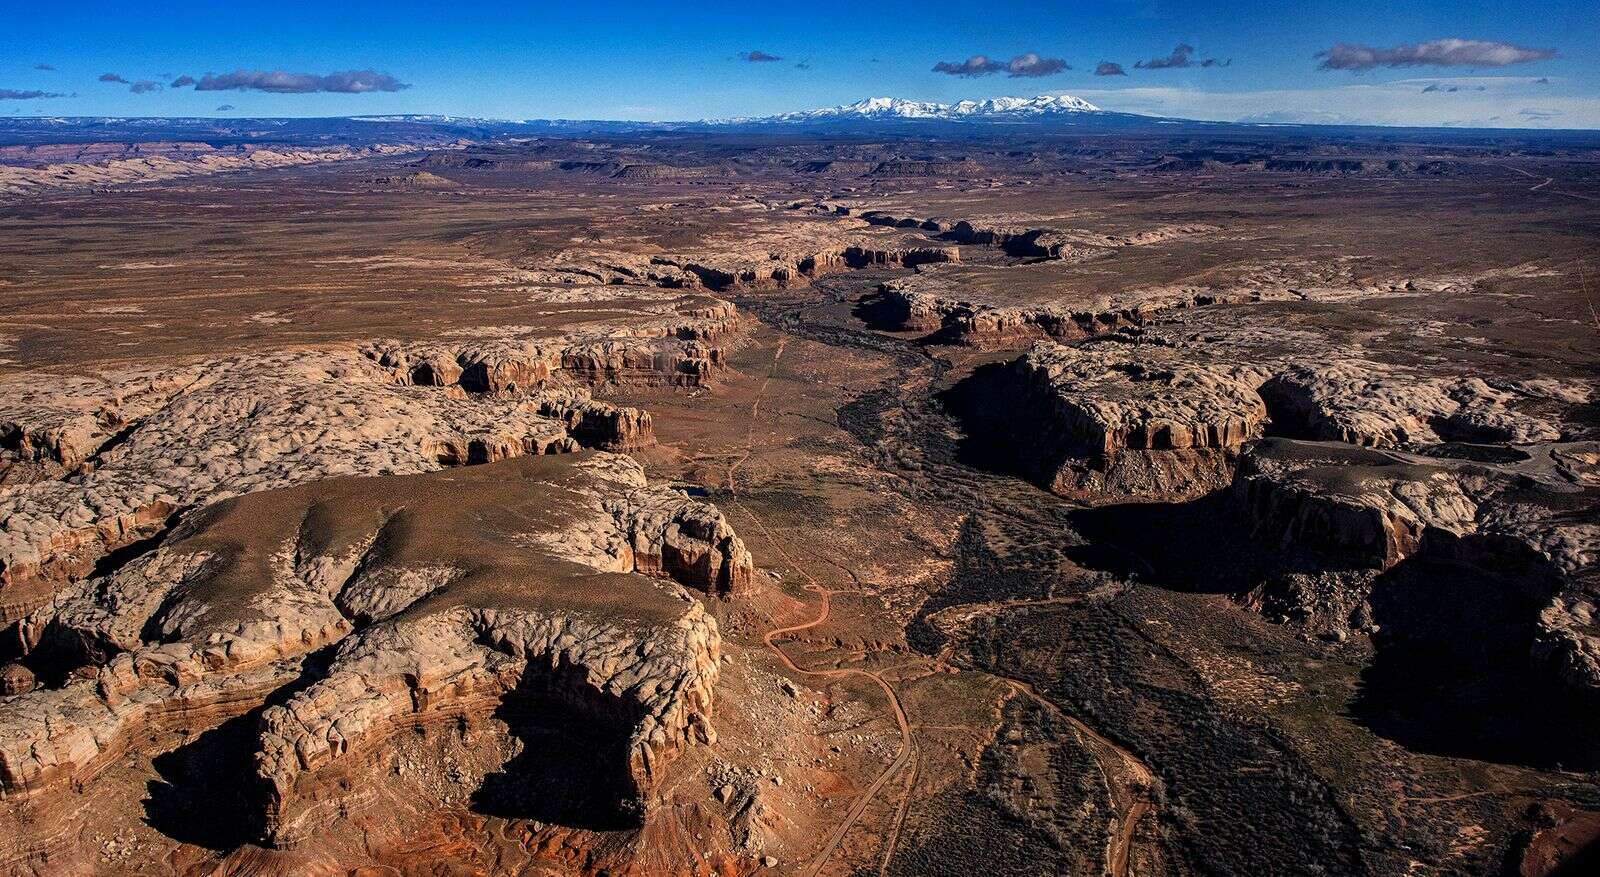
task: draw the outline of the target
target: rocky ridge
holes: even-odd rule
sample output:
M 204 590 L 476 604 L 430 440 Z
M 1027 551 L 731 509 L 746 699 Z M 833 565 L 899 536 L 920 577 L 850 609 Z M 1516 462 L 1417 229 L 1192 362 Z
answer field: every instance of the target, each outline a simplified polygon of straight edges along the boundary
M 1106 503 L 1129 497 L 1174 499 L 1197 495 L 1225 484 L 1232 477 L 1231 458 L 1244 442 L 1272 433 L 1296 438 L 1337 441 L 1366 447 L 1411 448 L 1454 441 L 1529 444 L 1554 441 L 1563 435 L 1558 423 L 1521 409 L 1551 392 L 1577 402 L 1587 398 L 1578 387 L 1534 388 L 1506 383 L 1495 387 L 1480 379 L 1431 375 L 1412 369 L 1349 358 L 1345 361 L 1253 358 L 1206 344 L 1141 343 L 1131 338 L 1112 337 L 1072 346 L 1040 341 L 1011 365 L 1000 389 L 1026 425 L 1016 430 L 1030 437 L 1020 451 L 1041 483 L 1065 494 Z
M 485 719 L 518 686 L 544 689 L 581 721 L 616 729 L 619 787 L 604 790 L 624 812 L 642 819 L 662 767 L 684 744 L 711 739 L 710 713 L 719 642 L 715 623 L 682 586 L 728 595 L 749 586 L 751 557 L 715 508 L 647 482 L 639 464 L 624 456 L 600 453 L 516 459 L 498 465 L 399 477 L 339 478 L 222 501 L 187 517 L 158 548 L 105 577 L 84 581 L 29 617 L 25 625 L 54 666 L 79 666 L 63 683 L 0 701 L 0 791 L 11 801 L 54 812 L 135 738 L 156 734 L 170 721 L 213 726 L 293 682 L 296 692 L 261 718 L 259 817 L 264 838 L 283 845 L 327 826 L 325 807 L 355 808 L 346 779 L 384 757 L 383 741 L 403 729 Z M 339 643 L 327 664 L 306 664 L 308 655 Z
M 700 384 L 720 365 L 723 348 L 738 322 L 731 304 L 720 303 L 644 331 L 446 346 L 378 342 L 350 349 L 247 355 L 155 371 L 135 369 L 81 377 L 13 376 L 0 417 L 7 488 L 0 492 L 0 621 L 13 622 L 47 599 L 53 587 L 86 574 L 108 553 L 158 532 L 175 513 L 219 498 L 341 475 L 406 473 L 530 454 L 568 452 L 584 446 L 620 449 L 644 446 L 653 441 L 648 413 L 595 401 L 574 378 L 592 382 Z
M 208 149 L 177 153 L 48 164 L 38 167 L 0 166 L 0 198 L 14 198 L 48 190 L 113 186 L 240 171 L 261 170 L 362 159 L 413 152 L 418 147 L 382 144 L 369 147 L 332 147 L 285 149 L 258 148 L 235 152 Z
M 1518 599 L 1538 607 L 1535 617 L 1499 619 L 1501 628 L 1532 630 L 1529 665 L 1541 678 L 1558 683 L 1584 703 L 1600 697 L 1600 633 L 1594 618 L 1600 580 L 1600 491 L 1574 485 L 1538 465 L 1514 467 L 1359 448 L 1343 443 L 1267 439 L 1247 447 L 1230 489 L 1231 503 L 1248 527 L 1251 539 L 1281 552 L 1318 555 L 1312 566 L 1356 571 L 1344 577 L 1343 594 L 1318 594 L 1303 589 L 1305 574 L 1288 576 L 1289 592 L 1269 596 L 1292 612 L 1321 617 L 1321 626 L 1342 636 L 1343 626 L 1371 616 L 1367 606 L 1378 575 L 1410 561 L 1464 565 L 1517 593 Z M 1327 616 L 1329 608 L 1355 617 Z
M 1072 304 L 1003 305 L 978 301 L 964 295 L 961 282 L 934 266 L 908 278 L 901 278 L 881 284 L 878 291 L 878 309 L 886 324 L 898 330 L 930 333 L 930 341 L 967 345 L 987 349 L 1007 349 L 1044 339 L 1071 342 L 1110 334 L 1122 329 L 1141 326 L 1161 312 L 1213 305 L 1262 301 L 1263 293 L 1243 290 L 1235 292 L 1183 286 L 1154 288 L 1119 295 L 1091 294 Z M 1023 266 L 1006 271 L 1027 271 Z
M 796 249 L 709 251 L 680 254 L 643 255 L 578 249 L 561 254 L 533 274 L 535 280 L 546 282 L 570 282 L 575 279 L 608 284 L 646 283 L 670 289 L 702 289 L 718 292 L 780 289 L 804 285 L 820 276 L 852 268 L 910 266 L 961 261 L 957 247 L 874 242 L 870 240 L 852 241 L 845 239 Z

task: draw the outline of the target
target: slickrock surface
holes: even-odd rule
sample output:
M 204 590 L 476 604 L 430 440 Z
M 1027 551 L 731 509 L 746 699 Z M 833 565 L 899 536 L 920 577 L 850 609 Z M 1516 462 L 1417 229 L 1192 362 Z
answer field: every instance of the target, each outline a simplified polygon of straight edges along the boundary
M 879 287 L 879 310 L 888 328 L 933 333 L 931 340 L 994 349 L 1017 348 L 1041 339 L 1073 341 L 1109 334 L 1128 327 L 1137 327 L 1164 311 L 1217 304 L 1260 301 L 1266 293 L 1249 290 L 1221 291 L 1199 287 L 1157 287 L 1105 293 L 1063 271 L 1057 263 L 1048 262 L 997 269 L 992 266 L 931 266 L 910 277 L 887 281 Z
M 660 384 L 695 386 L 705 382 L 723 363 L 726 339 L 738 331 L 740 317 L 732 303 L 715 300 L 705 305 L 682 310 L 666 319 L 590 333 L 462 343 L 381 341 L 362 346 L 363 353 L 390 371 L 397 383 L 444 387 L 457 386 L 472 393 L 505 393 L 537 386 L 558 372 L 589 383 L 619 385 Z
M 1265 376 L 1260 369 L 1214 361 L 1169 348 L 1108 342 L 1075 347 L 1041 342 L 1007 368 L 1005 401 L 1018 454 L 1040 483 L 1065 496 L 1101 503 L 1125 496 L 1181 498 L 1212 490 L 1228 482 L 1231 463 L 1243 442 L 1260 436 L 1267 420 L 1266 410 L 1255 390 Z
M 1218 232 L 1218 226 L 1200 223 L 1173 224 L 1122 234 L 1111 234 L 1080 229 L 1037 226 L 1035 217 L 1021 215 L 966 219 L 928 218 L 902 215 L 880 210 L 857 211 L 845 206 L 845 215 L 855 215 L 872 224 L 924 230 L 958 243 L 997 247 L 1014 256 L 1022 257 L 1066 260 L 1089 258 L 1116 247 L 1149 245 L 1180 238 L 1202 236 Z M 823 209 L 837 212 L 839 208 L 833 205 L 822 205 Z
M 938 243 L 920 235 L 895 232 L 856 221 L 823 221 L 791 211 L 783 211 L 766 226 L 738 236 L 719 235 L 690 250 L 647 253 L 573 249 L 556 254 L 531 275 L 536 282 L 571 282 L 575 279 L 610 284 L 646 283 L 662 287 L 718 291 L 779 289 L 804 285 L 814 278 L 852 268 L 910 266 L 961 261 L 958 247 Z
M 1522 395 L 1510 389 L 1496 389 L 1480 378 L 1430 378 L 1355 358 L 1336 362 L 1294 363 L 1261 386 L 1278 426 L 1285 433 L 1313 439 L 1340 441 L 1363 446 L 1391 446 L 1448 441 L 1526 444 L 1560 439 L 1561 429 L 1549 420 L 1521 413 L 1507 406 Z
M 404 473 L 515 456 L 570 451 L 582 445 L 615 448 L 641 447 L 653 441 L 647 413 L 593 401 L 571 378 L 600 382 L 698 384 L 718 366 L 722 352 L 704 340 L 730 332 L 738 319 L 726 303 L 649 329 L 453 346 L 381 342 L 350 350 L 248 355 L 175 368 L 110 372 L 92 379 L 23 375 L 7 378 L 0 417 L 9 450 L 4 458 L 18 474 L 0 494 L 0 621 L 12 622 L 45 600 L 54 585 L 86 574 L 105 553 L 155 533 L 174 514 L 202 502 L 340 475 Z
M 1000 397 L 1013 407 L 987 418 L 991 430 L 1011 437 L 1012 451 L 1037 482 L 1062 495 L 1093 502 L 1112 502 L 1129 497 L 1170 499 L 1196 495 L 1228 484 L 1239 445 L 1268 433 L 1302 439 L 1342 442 L 1357 446 L 1418 449 L 1455 442 L 1529 445 L 1556 441 L 1564 434 L 1555 420 L 1518 409 L 1538 405 L 1550 410 L 1552 400 L 1571 404 L 1588 400 L 1587 388 L 1571 382 L 1498 382 L 1496 387 L 1478 378 L 1447 377 L 1356 359 L 1342 361 L 1260 358 L 1262 350 L 1241 350 L 1226 339 L 1140 337 L 1136 334 L 1072 346 L 1040 341 L 994 380 Z
M 1531 659 L 1536 667 L 1588 699 L 1600 697 L 1600 631 L 1593 618 L 1600 585 L 1600 491 L 1557 479 L 1538 481 L 1514 467 L 1447 461 L 1370 450 L 1340 443 L 1269 439 L 1251 444 L 1241 459 L 1231 494 L 1252 528 L 1252 539 L 1281 550 L 1323 552 L 1333 565 L 1384 571 L 1412 558 L 1467 564 L 1541 605 L 1537 619 L 1503 619 L 1506 626 L 1525 624 L 1536 630 Z
M 279 148 L 243 148 L 236 150 L 213 149 L 196 143 L 196 149 L 134 157 L 113 157 L 83 156 L 86 160 L 30 166 L 0 166 L 0 198 L 21 198 L 52 189 L 90 188 L 161 181 L 189 177 L 241 171 L 273 169 L 402 154 L 415 151 L 416 147 L 397 145 L 378 145 L 369 147 Z
M 434 724 L 484 721 L 512 689 L 546 691 L 607 748 L 619 785 L 600 790 L 624 813 L 641 818 L 663 767 L 685 744 L 712 739 L 711 702 L 719 652 L 717 625 L 684 586 L 722 595 L 748 587 L 752 558 L 715 508 L 664 487 L 652 487 L 631 457 L 578 452 L 411 476 L 333 479 L 225 500 L 189 515 L 160 547 L 107 577 L 88 580 L 27 620 L 58 663 L 73 656 L 96 672 L 0 703 L 0 780 L 7 800 L 48 805 L 84 784 L 135 740 L 168 722 L 214 725 L 297 679 L 292 695 L 262 715 L 259 749 L 261 827 L 270 841 L 286 844 L 327 828 L 333 813 L 360 809 L 360 774 L 385 758 L 384 741 Z M 338 643 L 326 665 L 303 664 L 304 656 Z

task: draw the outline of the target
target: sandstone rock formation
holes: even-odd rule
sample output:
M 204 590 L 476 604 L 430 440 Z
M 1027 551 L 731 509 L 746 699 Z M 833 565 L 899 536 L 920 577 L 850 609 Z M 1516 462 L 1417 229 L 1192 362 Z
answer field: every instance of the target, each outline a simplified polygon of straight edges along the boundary
M 1196 223 L 1167 225 L 1127 234 L 1109 234 L 1077 229 L 1040 226 L 1030 217 L 1001 217 L 990 219 L 954 219 L 906 216 L 886 211 L 870 210 L 856 214 L 869 223 L 902 228 L 917 228 L 958 243 L 997 247 L 1012 256 L 1033 258 L 1073 260 L 1091 258 L 1118 247 L 1148 245 L 1179 238 L 1210 234 L 1220 230 L 1215 226 Z
M 1453 442 L 1532 445 L 1560 439 L 1562 430 L 1555 420 L 1521 410 L 1537 403 L 1549 410 L 1551 400 L 1579 401 L 1588 397 L 1560 381 L 1544 387 L 1447 376 L 1360 360 L 1283 360 L 1203 339 L 1142 338 L 1134 332 L 1072 346 L 1040 341 L 1010 366 L 996 391 L 1008 402 L 1007 423 L 992 423 L 990 428 L 1011 437 L 1014 455 L 1035 481 L 1066 496 L 1098 502 L 1190 497 L 1229 484 L 1240 444 L 1265 434 L 1362 446 L 1418 450 Z M 1574 457 L 1566 469 L 1585 472 L 1587 467 Z
M 451 189 L 458 188 L 460 184 L 447 178 L 425 171 L 418 171 L 406 174 L 372 177 L 364 181 L 369 185 L 383 189 Z
M 258 170 L 361 159 L 416 151 L 416 147 L 397 145 L 378 145 L 364 148 L 345 146 L 300 148 L 242 148 L 238 150 L 199 149 L 170 154 L 158 154 L 134 157 L 93 157 L 89 160 L 48 164 L 38 167 L 0 166 L 0 198 L 13 198 L 51 189 L 100 187 L 250 170 Z
M 1245 441 L 1261 436 L 1267 412 L 1255 390 L 1265 374 L 1248 366 L 1223 364 L 1169 348 L 1108 343 L 1072 347 L 1041 342 L 1010 366 L 1011 401 L 1018 452 L 1039 482 L 1068 497 L 1103 502 L 1126 496 L 1178 498 L 1200 494 L 1227 483 L 1232 459 Z
M 1517 400 L 1519 393 L 1493 387 L 1480 378 L 1441 378 L 1425 376 L 1363 360 L 1347 359 L 1336 362 L 1294 362 L 1263 385 L 1260 391 L 1270 407 L 1277 428 L 1285 433 L 1312 439 L 1341 441 L 1372 448 L 1445 441 L 1522 444 L 1553 441 L 1561 437 L 1560 427 L 1546 419 L 1520 413 L 1508 405 Z
M 1600 632 L 1593 617 L 1600 584 L 1600 494 L 1595 489 L 1555 480 L 1538 480 L 1507 466 L 1442 460 L 1361 448 L 1342 443 L 1268 439 L 1247 446 L 1230 492 L 1256 542 L 1279 550 L 1318 553 L 1332 567 L 1381 572 L 1413 558 L 1467 565 L 1542 607 L 1535 619 L 1502 619 L 1504 626 L 1524 625 L 1535 630 L 1531 661 L 1538 670 L 1586 699 L 1600 696 Z
M 156 737 L 171 722 L 211 727 L 292 683 L 294 693 L 262 714 L 259 743 L 260 829 L 271 842 L 289 845 L 363 805 L 362 772 L 384 768 L 387 739 L 443 723 L 484 723 L 514 689 L 536 689 L 594 737 L 612 768 L 602 804 L 641 819 L 666 762 L 686 744 L 713 738 L 710 720 L 719 644 L 716 624 L 684 585 L 714 594 L 737 592 L 750 582 L 751 557 L 715 508 L 649 483 L 631 457 L 583 452 L 410 476 L 335 479 L 228 499 L 188 515 L 158 548 L 105 577 L 86 580 L 31 615 L 24 624 L 53 668 L 87 667 L 54 687 L 27 692 L 0 703 L 0 789 L 8 801 L 52 813 L 135 740 Z M 327 663 L 307 663 L 307 656 L 338 643 Z
M 784 223 L 747 234 L 716 236 L 693 247 L 654 253 L 573 248 L 551 256 L 529 276 L 536 282 L 598 282 L 606 284 L 645 284 L 674 289 L 706 289 L 714 292 L 764 290 L 803 286 L 816 277 L 852 268 L 912 266 L 960 261 L 959 247 L 932 242 L 922 235 L 910 235 L 872 226 L 856 220 L 825 221 L 784 210 Z
M 1261 300 L 1261 294 L 1242 291 L 1234 293 L 1197 287 L 1160 287 L 1119 294 L 1110 294 L 1059 288 L 1050 277 L 1031 276 L 1040 266 L 1015 266 L 1001 272 L 932 266 L 912 276 L 888 281 L 879 286 L 878 311 L 884 323 L 893 329 L 931 333 L 931 340 L 990 349 L 1014 348 L 1045 339 L 1069 342 L 1110 334 L 1124 328 L 1137 327 L 1164 311 L 1219 304 Z M 1011 287 L 999 302 L 985 300 L 984 292 L 971 287 Z M 1037 287 L 1042 291 L 1035 297 L 1023 291 Z M 1004 303 L 1004 299 L 1022 300 L 1016 304 Z
M 738 322 L 731 305 L 718 303 L 645 329 L 444 347 L 383 342 L 347 350 L 250 355 L 161 370 L 132 370 L 88 378 L 11 377 L 0 409 L 9 487 L 0 492 L 0 623 L 11 623 L 48 599 L 52 588 L 85 575 L 106 553 L 157 533 L 176 512 L 217 499 L 340 475 L 406 473 L 522 455 L 572 451 L 583 445 L 619 449 L 645 446 L 653 440 L 648 414 L 595 401 L 574 381 L 700 383 L 720 364 L 725 337 Z

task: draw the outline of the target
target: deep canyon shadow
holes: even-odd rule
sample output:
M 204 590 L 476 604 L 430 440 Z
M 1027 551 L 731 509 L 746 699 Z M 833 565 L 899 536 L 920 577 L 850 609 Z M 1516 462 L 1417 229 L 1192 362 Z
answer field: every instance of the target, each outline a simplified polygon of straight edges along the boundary
M 1600 767 L 1600 715 L 1573 703 L 1573 698 L 1533 672 L 1531 656 L 1535 619 L 1545 600 L 1526 581 L 1509 580 L 1463 564 L 1409 559 L 1376 579 L 1370 602 L 1379 633 L 1374 636 L 1374 657 L 1362 675 L 1348 715 L 1378 734 L 1416 751 L 1534 767 L 1589 771 Z
M 184 744 L 151 759 L 159 779 L 148 782 L 144 804 L 146 824 L 175 840 L 222 852 L 261 840 L 266 830 L 261 803 L 269 791 L 256 773 L 255 754 L 259 750 L 260 716 L 270 706 L 281 704 L 323 676 L 337 646 L 333 644 L 304 658 L 300 677 L 269 694 L 258 707 L 202 732 Z
M 470 800 L 474 811 L 510 819 L 528 819 L 570 827 L 602 831 L 636 828 L 642 824 L 642 801 L 629 768 L 629 734 L 643 715 L 638 705 L 597 690 L 583 681 L 583 669 L 563 665 L 557 668 L 530 667 L 512 692 L 505 696 L 493 716 L 507 724 L 510 734 L 521 743 L 521 751 L 484 780 Z

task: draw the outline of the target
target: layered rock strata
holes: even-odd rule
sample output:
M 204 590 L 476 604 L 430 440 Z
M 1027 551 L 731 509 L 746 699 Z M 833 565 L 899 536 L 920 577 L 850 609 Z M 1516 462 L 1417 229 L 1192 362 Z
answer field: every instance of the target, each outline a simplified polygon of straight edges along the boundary
M 878 310 L 887 326 L 896 330 L 926 332 L 934 341 L 992 349 L 1013 348 L 1046 339 L 1069 342 L 1098 337 L 1142 325 L 1162 312 L 1203 306 L 1262 300 L 1261 294 L 1243 291 L 1233 292 L 1196 287 L 1164 287 L 1117 295 L 1093 294 L 1059 296 L 1063 301 L 1012 305 L 980 301 L 964 293 L 960 279 L 936 268 L 909 277 L 886 281 L 878 287 Z M 1013 278 L 1024 287 L 1032 278 L 1025 276 L 1030 266 L 1001 269 L 1008 272 L 1025 272 Z
M 1253 360 L 1225 347 L 1213 353 L 1207 344 L 1140 343 L 1126 338 L 1111 338 L 1072 346 L 1040 341 L 1008 368 L 995 392 L 1008 403 L 1004 418 L 990 418 L 990 428 L 1005 437 L 1028 474 L 1049 490 L 1099 504 L 1131 498 L 1172 499 L 1197 495 L 1229 484 L 1240 445 L 1266 434 L 1371 447 L 1425 449 L 1453 442 L 1529 444 L 1552 441 L 1563 434 L 1554 420 L 1519 409 L 1539 398 L 1510 386 L 1497 387 L 1475 378 L 1444 377 L 1358 360 L 1328 362 Z
M 1040 483 L 1060 494 L 1092 502 L 1114 501 L 1120 497 L 1179 498 L 1202 493 L 1228 483 L 1233 458 L 1245 441 L 1261 436 L 1268 416 L 1255 389 L 1266 376 L 1259 369 L 1210 361 L 1174 349 L 1110 343 L 1073 347 L 1041 342 L 1009 367 L 1011 411 L 1018 420 L 1010 431 L 1018 440 L 1018 454 Z
M 193 150 L 164 155 L 143 155 L 47 164 L 39 167 L 0 166 L 0 198 L 15 198 L 55 189 L 101 187 L 240 171 L 261 170 L 365 159 L 417 151 L 419 147 L 402 145 L 379 145 L 363 148 L 345 146 L 294 149 L 241 147 L 236 150 L 221 150 L 197 144 Z
M 1560 439 L 1561 427 L 1548 419 L 1522 413 L 1509 406 L 1522 395 L 1509 388 L 1495 388 L 1480 378 L 1428 377 L 1358 359 L 1347 359 L 1336 362 L 1291 363 L 1260 388 L 1278 428 L 1287 434 L 1310 439 L 1338 441 L 1369 447 L 1390 447 L 1446 441 L 1526 444 Z
M 959 247 L 901 240 L 879 240 L 871 236 L 812 231 L 796 233 L 797 241 L 788 241 L 777 247 L 750 247 L 725 250 L 713 247 L 685 253 L 646 255 L 591 251 L 569 251 L 554 258 L 532 276 L 537 280 L 559 283 L 577 278 L 608 284 L 644 284 L 675 289 L 702 289 L 716 292 L 767 290 L 804 286 L 817 277 L 845 270 L 875 267 L 903 267 L 960 261 Z
M 1528 624 L 1535 630 L 1531 659 L 1538 669 L 1585 698 L 1600 698 L 1600 629 L 1594 611 L 1600 596 L 1600 490 L 1578 484 L 1540 481 L 1504 466 L 1448 461 L 1356 447 L 1341 443 L 1269 439 L 1251 444 L 1242 457 L 1230 492 L 1234 505 L 1243 514 L 1255 542 L 1281 550 L 1318 553 L 1334 566 L 1383 572 L 1413 557 L 1468 565 L 1542 606 L 1536 619 L 1503 619 L 1505 625 Z
M 654 441 L 648 413 L 595 401 L 570 379 L 699 384 L 719 368 L 737 317 L 730 304 L 719 303 L 652 327 L 530 341 L 500 341 L 448 347 L 383 342 L 350 349 L 241 356 L 168 369 L 113 372 L 87 379 L 18 374 L 0 386 L 0 426 L 10 438 L 0 464 L 20 474 L 0 490 L 0 622 L 10 623 L 47 600 L 52 589 L 87 574 L 108 553 L 153 535 L 183 509 L 231 496 L 342 475 L 407 473 L 524 455 L 568 452 L 582 447 L 637 448 Z
M 1074 260 L 1093 257 L 1118 247 L 1148 245 L 1174 239 L 1212 234 L 1220 230 L 1215 226 L 1195 223 L 1166 225 L 1127 234 L 1108 234 L 1079 229 L 1039 226 L 1020 219 L 1015 222 L 973 220 L 910 216 L 886 211 L 851 212 L 869 224 L 918 229 L 957 243 L 1000 248 L 1013 257 Z
M 58 666 L 81 664 L 65 683 L 0 701 L 0 792 L 13 802 L 47 808 L 60 804 L 138 740 L 153 739 L 173 721 L 205 728 L 261 703 L 268 694 L 294 682 L 294 693 L 262 715 L 257 761 L 261 828 L 267 840 L 289 845 L 362 805 L 362 783 L 351 781 L 385 760 L 384 743 L 402 731 L 455 722 L 484 723 L 512 690 L 535 685 L 617 747 L 615 806 L 636 817 L 644 813 L 662 768 L 684 745 L 713 738 L 710 721 L 719 645 L 716 624 L 684 586 L 722 595 L 747 588 L 753 565 L 742 543 L 715 508 L 648 482 L 636 461 L 609 453 L 576 453 L 410 476 L 340 478 L 226 500 L 189 515 L 161 546 L 111 575 L 83 582 L 28 618 L 25 625 Z M 327 663 L 306 664 L 307 655 L 336 646 Z

